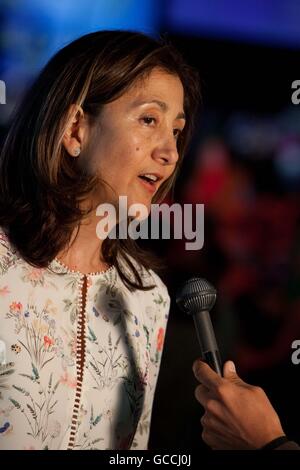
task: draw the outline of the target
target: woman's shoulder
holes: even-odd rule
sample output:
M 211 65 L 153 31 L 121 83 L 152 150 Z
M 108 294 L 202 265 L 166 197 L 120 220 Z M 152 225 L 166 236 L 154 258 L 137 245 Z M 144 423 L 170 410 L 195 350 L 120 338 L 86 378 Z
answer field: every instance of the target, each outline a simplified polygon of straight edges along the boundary
M 168 290 L 166 285 L 163 281 L 161 277 L 154 271 L 150 269 L 148 272 L 148 274 L 151 278 L 153 283 L 160 293 L 168 297 L 169 297 Z
M 143 286 L 149 286 L 151 285 L 162 293 L 168 296 L 168 290 L 161 278 L 156 272 L 151 269 L 147 269 L 136 260 L 133 256 L 127 255 L 134 267 L 138 272 L 143 282 Z M 132 273 L 127 266 L 122 263 L 122 267 L 126 270 L 127 275 L 133 279 Z

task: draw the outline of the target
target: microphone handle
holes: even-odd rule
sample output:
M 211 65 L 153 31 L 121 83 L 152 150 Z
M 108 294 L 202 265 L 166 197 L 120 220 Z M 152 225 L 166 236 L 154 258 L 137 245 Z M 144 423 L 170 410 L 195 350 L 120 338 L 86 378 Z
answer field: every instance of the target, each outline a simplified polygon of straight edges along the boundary
M 194 314 L 193 317 L 198 339 L 200 346 L 201 350 L 201 354 L 204 361 L 208 363 L 213 370 L 221 376 L 222 376 L 222 363 L 211 320 L 209 312 L 206 310 L 200 311 Z
M 208 351 L 204 353 L 203 354 L 203 358 L 206 363 L 219 375 L 222 376 L 222 372 L 221 359 L 220 354 L 218 350 L 214 350 L 216 351 Z

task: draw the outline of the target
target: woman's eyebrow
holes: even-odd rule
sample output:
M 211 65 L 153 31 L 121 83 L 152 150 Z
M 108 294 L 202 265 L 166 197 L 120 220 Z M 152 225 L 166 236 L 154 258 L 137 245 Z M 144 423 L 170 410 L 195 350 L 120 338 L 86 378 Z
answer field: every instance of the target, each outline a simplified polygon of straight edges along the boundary
M 133 108 L 138 107 L 145 104 L 150 104 L 154 103 L 158 105 L 162 110 L 163 112 L 167 112 L 169 110 L 169 106 L 164 102 L 160 100 L 154 99 L 149 101 L 147 100 L 135 100 L 130 107 Z M 179 112 L 176 118 L 177 119 L 182 119 L 186 120 L 186 117 L 184 112 Z

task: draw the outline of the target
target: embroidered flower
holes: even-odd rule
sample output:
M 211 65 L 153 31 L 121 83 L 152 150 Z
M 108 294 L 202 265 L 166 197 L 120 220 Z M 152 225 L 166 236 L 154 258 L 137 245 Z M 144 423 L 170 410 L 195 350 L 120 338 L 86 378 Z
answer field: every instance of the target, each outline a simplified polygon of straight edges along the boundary
M 157 351 L 161 351 L 163 346 L 164 338 L 164 329 L 162 328 L 160 328 L 158 332 L 157 339 Z
M 44 345 L 45 349 L 47 346 L 47 348 L 53 345 L 54 345 L 54 340 L 51 338 L 45 335 L 44 338 Z
M 19 302 L 12 302 L 9 307 L 11 313 L 20 313 L 22 311 L 23 307 L 21 303 Z
M 67 371 L 65 369 L 64 375 L 60 377 L 60 383 L 69 387 L 73 389 L 75 389 L 77 384 L 76 378 L 73 377 L 69 375 Z
M 40 321 L 40 320 L 35 318 L 32 322 L 32 324 L 33 328 L 37 335 L 45 335 L 48 333 L 49 329 L 49 328 L 48 324 L 45 323 Z
M 44 274 L 44 269 L 34 268 L 30 270 L 29 270 L 26 276 L 25 275 L 25 279 L 32 282 L 36 282 L 40 281 Z

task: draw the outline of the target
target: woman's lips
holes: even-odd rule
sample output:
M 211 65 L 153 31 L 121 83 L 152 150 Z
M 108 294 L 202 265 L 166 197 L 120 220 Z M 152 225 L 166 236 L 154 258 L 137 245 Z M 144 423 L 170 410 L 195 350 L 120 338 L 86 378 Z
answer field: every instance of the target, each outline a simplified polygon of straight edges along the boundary
M 148 191 L 152 194 L 156 192 L 157 188 L 157 182 L 151 182 L 144 179 L 140 177 L 139 176 L 139 180 Z

